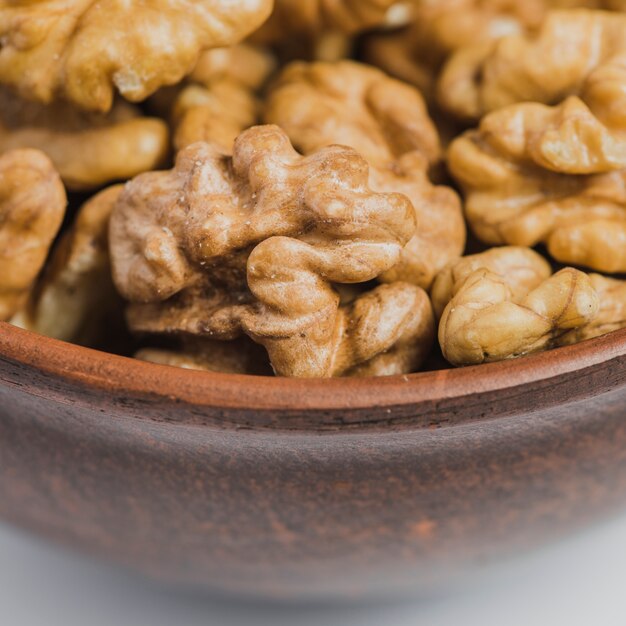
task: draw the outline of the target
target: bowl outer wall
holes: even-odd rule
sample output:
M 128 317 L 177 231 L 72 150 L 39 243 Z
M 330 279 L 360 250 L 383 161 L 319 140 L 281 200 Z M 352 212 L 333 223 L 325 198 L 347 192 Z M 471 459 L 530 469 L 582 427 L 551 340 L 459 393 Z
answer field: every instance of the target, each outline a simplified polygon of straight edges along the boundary
M 241 594 L 292 598 L 382 594 L 443 584 L 452 576 L 485 561 L 549 540 L 617 509 L 626 499 L 626 330 L 582 344 L 513 362 L 374 380 L 298 381 L 182 371 L 91 351 L 0 324 L 0 516 L 31 530 L 174 583 Z

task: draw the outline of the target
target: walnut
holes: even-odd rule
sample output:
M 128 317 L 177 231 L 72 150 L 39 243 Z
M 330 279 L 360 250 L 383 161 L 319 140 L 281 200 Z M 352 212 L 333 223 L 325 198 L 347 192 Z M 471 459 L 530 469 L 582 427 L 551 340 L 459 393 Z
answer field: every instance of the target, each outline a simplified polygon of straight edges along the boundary
M 61 225 L 65 211 L 66 201 L 65 192 L 59 176 L 47 156 L 37 150 L 23 149 L 8 152 L 0 156 L 0 320 L 8 320 L 23 306 L 33 283 L 44 263 L 50 247 Z
M 410 198 L 416 211 L 418 231 L 406 247 L 399 264 L 381 276 L 384 281 L 408 281 L 427 289 L 437 272 L 449 262 L 462 254 L 465 242 L 465 227 L 458 198 L 452 190 L 443 186 L 432 186 L 427 175 L 428 167 L 439 158 L 439 139 L 418 91 L 388 77 L 376 69 L 353 62 L 344 61 L 339 63 L 294 63 L 284 71 L 269 92 L 265 110 L 265 120 L 282 126 L 296 147 L 306 155 L 330 144 L 345 144 L 355 149 L 370 162 L 370 187 L 378 191 L 403 193 Z
M 547 0 L 526 0 L 522 2 L 515 0 L 441 0 L 433 1 L 421 0 L 413 10 L 413 20 L 408 27 L 398 32 L 377 33 L 368 37 L 365 44 L 365 55 L 367 60 L 392 75 L 418 87 L 430 100 L 434 99 L 436 81 L 441 68 L 450 55 L 460 48 L 479 42 L 489 41 L 509 34 L 524 32 L 539 25 L 545 14 Z
M 112 181 L 130 178 L 143 171 L 151 170 L 161 164 L 168 151 L 168 127 L 162 120 L 143 117 L 135 107 L 122 101 L 117 102 L 107 115 L 87 113 L 61 102 L 46 106 L 25 101 L 4 90 L 0 90 L 0 152 L 18 148 L 36 148 L 46 153 L 51 159 L 67 187 L 72 190 L 83 190 L 97 187 Z
M 626 327 L 626 281 L 606 277 L 599 274 L 590 274 L 590 281 L 599 298 L 599 308 L 598 315 L 586 325 L 572 330 L 559 338 L 559 345 L 566 345 L 601 336 L 619 329 Z
M 626 14 L 580 9 L 565 11 L 553 11 L 548 14 L 537 34 L 522 34 L 509 36 L 487 45 L 463 48 L 450 60 L 442 74 L 439 87 L 439 102 L 448 110 L 462 118 L 477 119 L 486 113 L 514 103 L 529 101 L 555 105 L 574 93 L 580 96 L 600 118 L 619 115 L 624 98 L 615 87 L 616 83 L 623 84 L 626 71 Z M 615 103 L 611 101 L 610 96 L 616 97 Z
M 179 150 L 197 141 L 205 141 L 215 143 L 225 151 L 230 151 L 236 137 L 244 130 L 259 122 L 260 106 L 256 93 L 263 85 L 274 68 L 274 58 L 262 49 L 243 44 L 232 48 L 211 50 L 202 54 L 195 68 L 189 77 L 190 84 L 183 88 L 174 101 L 172 114 L 175 131 L 174 136 L 174 148 Z
M 397 283 L 379 287 L 357 299 L 353 303 L 340 306 L 334 323 L 336 335 L 331 346 L 322 346 L 331 353 L 323 356 L 333 362 L 330 369 L 326 370 L 325 376 L 380 376 L 411 372 L 419 368 L 430 352 L 434 336 L 434 320 L 426 293 L 411 286 Z M 189 369 L 241 374 L 267 375 L 269 372 L 260 353 L 240 341 L 215 341 L 194 337 L 183 341 L 183 348 L 177 351 L 169 350 L 143 349 L 135 356 L 143 360 Z M 309 361 L 317 359 L 315 338 L 308 343 L 299 338 L 292 340 L 285 338 L 281 347 L 273 352 L 276 371 L 307 377 L 323 375 Z M 294 355 L 301 355 L 304 363 L 294 363 Z M 276 361 L 280 357 L 286 362 Z
M 120 301 L 112 281 L 108 248 L 108 227 L 111 211 L 123 188 L 120 184 L 107 189 L 89 199 L 80 209 L 70 229 L 63 235 L 54 251 L 38 285 L 31 294 L 28 304 L 13 323 L 51 337 L 84 345 L 95 345 L 110 328 L 110 323 L 120 309 Z
M 276 64 L 275 58 L 267 49 L 247 43 L 242 43 L 225 48 L 217 48 L 205 51 L 201 53 L 194 68 L 187 78 L 191 82 L 209 86 L 216 82 L 228 79 L 238 84 L 243 85 L 252 90 L 256 90 L 263 86 L 270 74 L 274 71 Z
M 267 359 L 267 355 L 261 346 L 257 345 L 246 337 L 232 341 L 215 341 L 197 337 L 191 338 L 182 338 L 180 346 L 173 348 L 143 348 L 135 354 L 135 358 L 149 362 L 192 370 L 217 372 L 233 374 L 271 375 L 272 371 Z
M 390 78 L 375 68 L 352 61 L 342 61 L 334 63 L 318 62 L 314 63 L 294 62 L 287 66 L 271 86 L 264 109 L 265 122 L 279 124 L 287 133 L 296 148 L 305 155 L 327 145 L 338 144 L 352 147 L 375 166 L 384 165 L 409 152 L 417 150 L 423 153 L 430 163 L 436 162 L 442 155 L 436 128 L 428 115 L 424 101 L 419 92 L 408 85 Z
M 450 264 L 439 273 L 431 289 L 431 298 L 436 316 L 440 318 L 446 306 L 450 301 L 462 282 L 472 273 L 480 269 L 485 269 L 492 273 L 506 277 L 506 281 L 511 291 L 513 301 L 519 301 L 530 291 L 537 287 L 552 275 L 552 270 L 548 262 L 539 254 L 529 248 L 521 247 L 505 246 L 488 250 L 484 252 L 464 257 Z
M 626 272 L 626 256 L 623 243 L 626 238 L 626 168 L 626 138 L 617 125 L 606 127 L 579 98 L 572 96 L 556 107 L 533 103 L 524 103 L 503 108 L 484 117 L 478 129 L 467 133 L 453 142 L 448 153 L 448 165 L 453 176 L 461 183 L 466 195 L 465 213 L 473 230 L 481 240 L 491 245 L 508 244 L 530 246 L 545 242 L 552 257 L 566 264 L 583 265 L 604 272 Z M 604 87 L 612 91 L 619 86 L 611 84 Z
M 470 273 L 466 278 L 455 285 L 453 297 L 444 310 L 439 327 L 439 341 L 445 358 L 455 366 L 478 364 L 523 356 L 544 350 L 558 344 L 559 338 L 567 332 L 584 326 L 594 319 L 599 309 L 598 297 L 587 274 L 569 267 L 551 276 L 521 298 L 515 298 L 506 276 L 482 268 Z
M 418 364 L 432 328 L 432 311 L 426 295 L 421 289 L 400 283 L 381 287 L 340 308 L 340 298 L 332 283 L 366 283 L 394 265 L 415 229 L 414 211 L 408 199 L 399 193 L 375 193 L 368 188 L 368 164 L 351 149 L 334 146 L 304 157 L 295 152 L 284 132 L 272 125 L 249 129 L 236 140 L 232 157 L 226 156 L 209 144 L 195 143 L 179 153 L 174 170 L 140 175 L 126 186 L 111 219 L 111 246 L 114 280 L 122 295 L 132 302 L 127 319 L 135 331 L 197 335 L 213 339 L 233 339 L 245 333 L 267 349 L 276 374 L 288 376 L 328 376 L 376 370 L 392 373 Z
M 35 2 L 24 0 L 0 0 L 0 82 L 14 86 L 22 96 L 48 103 L 60 95 L 84 109 L 106 111 L 111 107 L 115 89 L 128 100 L 137 101 L 144 99 L 162 85 L 174 84 L 192 69 L 199 52 L 203 49 L 230 45 L 243 38 L 261 24 L 271 10 L 272 0 L 177 0 L 140 2 L 132 0 L 122 3 L 115 0 L 43 0 Z
M 386 168 L 371 168 L 370 185 L 374 189 L 385 192 L 399 192 L 405 194 L 413 203 L 418 224 L 417 232 L 404 248 L 399 262 L 392 268 L 380 275 L 379 279 L 385 282 L 400 280 L 415 284 L 425 289 L 429 289 L 437 273 L 448 263 L 460 257 L 465 247 L 466 237 L 466 228 L 458 195 L 449 187 L 431 184 L 427 175 L 427 163 L 421 154 L 413 152 L 406 155 Z
M 245 87 L 229 82 L 222 82 L 208 88 L 197 85 L 192 85 L 185 87 L 175 101 L 173 110 L 174 140 L 174 149 L 178 151 L 198 141 L 211 142 L 226 152 L 230 150 L 236 137 L 244 130 L 256 124 L 259 117 L 259 102 L 253 93 Z
M 353 57 L 356 52 L 358 34 L 373 27 L 391 28 L 410 23 L 416 0 L 276 0 L 274 11 L 269 19 L 250 39 L 256 43 L 270 45 L 276 50 L 283 61 L 298 59 L 333 61 Z
M 271 43 L 280 42 L 287 37 L 300 36 L 314 36 L 328 31 L 352 34 L 380 25 L 396 26 L 408 22 L 411 17 L 415 0 L 402 1 L 394 0 L 275 0 L 275 7 L 269 19 L 254 36 L 255 40 Z

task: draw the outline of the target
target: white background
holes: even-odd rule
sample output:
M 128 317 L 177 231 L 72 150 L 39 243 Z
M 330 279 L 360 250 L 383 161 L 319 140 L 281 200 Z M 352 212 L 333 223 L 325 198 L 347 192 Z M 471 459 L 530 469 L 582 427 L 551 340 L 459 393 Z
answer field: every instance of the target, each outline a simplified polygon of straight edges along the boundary
M 444 597 L 384 605 L 319 607 L 286 607 L 228 602 L 172 591 L 107 565 L 103 565 L 63 551 L 0 524 L 0 626 L 408 626 L 624 626 L 626 622 L 626 519 L 625 515 L 576 537 L 482 573 L 464 588 Z

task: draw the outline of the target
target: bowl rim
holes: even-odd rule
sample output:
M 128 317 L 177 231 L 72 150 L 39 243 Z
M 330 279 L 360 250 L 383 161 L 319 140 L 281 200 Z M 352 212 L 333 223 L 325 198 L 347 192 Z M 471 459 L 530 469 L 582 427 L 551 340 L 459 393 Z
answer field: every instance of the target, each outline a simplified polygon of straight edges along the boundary
M 152 399 L 239 411 L 254 409 L 273 412 L 353 410 L 415 406 L 427 403 L 431 408 L 441 401 L 458 400 L 476 395 L 483 396 L 509 388 L 525 388 L 565 374 L 583 375 L 601 367 L 608 371 L 606 367 L 618 362 L 626 368 L 626 328 L 583 342 L 516 359 L 462 368 L 420 372 L 412 374 L 377 378 L 295 379 L 228 374 L 187 370 L 138 360 L 71 344 L 0 322 L 0 375 L 3 361 L 9 361 L 75 385 L 105 390 L 110 394 L 142 396 Z M 626 383 L 619 369 L 618 383 Z

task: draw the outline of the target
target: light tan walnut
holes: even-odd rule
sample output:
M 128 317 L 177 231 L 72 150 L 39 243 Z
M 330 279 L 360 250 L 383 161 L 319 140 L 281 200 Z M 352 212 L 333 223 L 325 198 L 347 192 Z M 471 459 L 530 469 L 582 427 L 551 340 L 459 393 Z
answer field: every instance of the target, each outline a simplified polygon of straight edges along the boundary
M 225 151 L 230 151 L 237 136 L 244 130 L 258 123 L 260 115 L 260 103 L 256 94 L 274 69 L 275 62 L 272 56 L 264 50 L 244 44 L 225 49 L 215 49 L 203 53 L 189 78 L 190 84 L 183 88 L 174 101 L 172 113 L 174 129 L 174 148 L 179 150 L 197 141 L 205 141 L 217 144 Z
M 28 304 L 13 323 L 51 337 L 84 345 L 96 345 L 111 328 L 111 320 L 118 316 L 121 308 L 121 302 L 112 281 L 108 248 L 108 228 L 110 215 L 114 205 L 123 188 L 119 185 L 107 189 L 94 196 L 81 207 L 70 229 L 63 235 L 55 249 L 39 283 L 31 294 Z
M 65 191 L 59 176 L 49 159 L 38 150 L 12 150 L 0 156 L 0 320 L 8 320 L 23 306 L 30 290 L 45 261 L 50 247 L 61 225 L 65 211 L 66 201 Z
M 587 274 L 571 268 L 566 268 L 550 277 L 521 298 L 515 298 L 505 276 L 483 269 L 474 271 L 456 285 L 453 297 L 444 310 L 439 327 L 439 341 L 445 358 L 455 366 L 469 365 L 514 358 L 538 352 L 557 345 L 560 337 L 567 332 L 584 326 L 594 319 L 599 309 L 598 297 Z
M 598 295 L 600 304 L 598 314 L 592 321 L 581 327 L 572 330 L 559 338 L 559 345 L 571 344 L 607 334 L 616 330 L 626 327 L 626 281 L 606 277 L 599 274 L 590 274 L 591 283 Z
M 552 256 L 563 263 L 587 266 L 603 272 L 624 272 L 626 268 L 626 138 L 617 123 L 607 128 L 579 98 L 572 96 L 556 107 L 533 103 L 524 103 L 503 108 L 484 117 L 478 129 L 467 133 L 453 142 L 448 153 L 448 167 L 464 189 L 466 215 L 473 230 L 482 241 L 492 245 L 506 244 L 532 246 L 544 242 Z M 612 83 L 609 90 L 618 89 Z
M 106 111 L 112 106 L 115 89 L 128 100 L 137 101 L 144 99 L 162 85 L 175 84 L 192 69 L 199 53 L 203 49 L 230 45 L 240 40 L 260 25 L 271 12 L 272 0 L 149 0 L 140 2 L 136 0 L 41 0 L 34 2 L 27 0 L 1 0 L 0 5 L 0 82 L 14 86 L 22 96 L 48 103 L 60 95 L 84 109 Z
M 135 354 L 135 358 L 149 362 L 192 370 L 217 372 L 233 374 L 264 375 L 271 375 L 272 371 L 266 354 L 263 348 L 245 337 L 231 341 L 215 341 L 196 337 L 191 338 L 182 338 L 180 346 L 173 348 L 143 348 Z
M 615 87 L 616 81 L 623 85 L 626 72 L 626 14 L 580 9 L 566 11 L 554 11 L 549 13 L 537 34 L 522 34 L 505 37 L 487 45 L 464 47 L 450 60 L 442 74 L 439 87 L 439 102 L 449 111 L 462 118 L 477 119 L 486 113 L 519 102 L 536 102 L 555 105 L 571 95 L 579 95 L 602 121 L 610 124 L 610 118 L 618 115 L 626 97 Z M 617 97 L 617 101 L 611 102 L 611 96 Z
M 331 144 L 349 145 L 370 162 L 370 186 L 377 191 L 400 192 L 410 198 L 415 209 L 418 226 L 417 233 L 404 250 L 400 263 L 382 276 L 385 281 L 403 280 L 428 288 L 437 272 L 449 262 L 461 255 L 465 244 L 465 228 L 458 196 L 448 187 L 431 185 L 427 174 L 430 164 L 438 160 L 440 152 L 438 136 L 418 90 L 388 77 L 374 68 L 345 60 L 339 63 L 296 63 L 289 65 L 271 88 L 266 101 L 265 120 L 280 125 L 287 133 L 296 148 L 306 155 Z
M 51 159 L 67 187 L 72 190 L 83 190 L 98 187 L 111 181 L 128 179 L 142 172 L 153 169 L 163 162 L 168 151 L 169 135 L 167 125 L 161 120 L 143 117 L 135 107 L 122 101 L 117 102 L 106 116 L 83 112 L 65 103 L 57 103 L 47 106 L 22 100 L 6 90 L 0 90 L 0 152 L 18 148 L 36 148 L 46 153 Z
M 373 368 L 396 373 L 391 364 L 380 365 L 393 352 L 397 370 L 414 363 L 423 351 L 431 308 L 420 289 L 399 283 L 373 292 L 342 308 L 333 283 L 357 283 L 369 281 L 394 265 L 415 229 L 414 211 L 408 199 L 400 194 L 372 192 L 368 186 L 368 164 L 354 150 L 334 146 L 304 157 L 295 151 L 283 131 L 272 125 L 250 128 L 236 140 L 232 157 L 223 154 L 210 144 L 196 143 L 180 152 L 174 170 L 141 175 L 127 185 L 117 204 L 111 222 L 111 247 L 115 282 L 122 295 L 133 303 L 128 312 L 129 325 L 136 331 L 191 334 L 216 339 L 233 339 L 244 333 L 266 348 L 276 373 L 287 376 L 333 376 Z M 376 327 L 376 334 L 360 331 Z
M 552 270 L 548 262 L 539 254 L 529 248 L 508 246 L 490 249 L 484 252 L 464 257 L 450 264 L 439 273 L 433 284 L 430 294 L 436 316 L 439 319 L 461 283 L 472 273 L 480 269 L 485 269 L 492 273 L 506 277 L 506 281 L 511 291 L 513 301 L 521 300 L 530 291 L 537 287 L 552 275 Z

